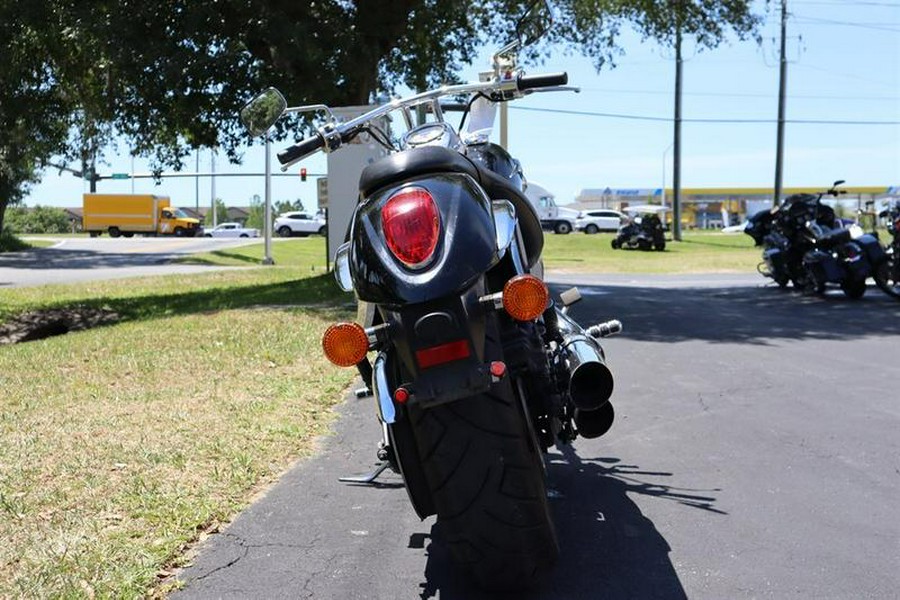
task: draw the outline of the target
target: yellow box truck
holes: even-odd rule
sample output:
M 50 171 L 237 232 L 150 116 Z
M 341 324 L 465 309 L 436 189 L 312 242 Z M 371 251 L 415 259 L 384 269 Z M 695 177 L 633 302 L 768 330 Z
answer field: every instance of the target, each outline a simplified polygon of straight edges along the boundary
M 83 230 L 89 232 L 92 238 L 106 232 L 112 237 L 130 237 L 137 233 L 152 235 L 195 236 L 201 234 L 200 220 L 188 216 L 181 209 L 172 207 L 168 197 L 148 194 L 83 194 Z

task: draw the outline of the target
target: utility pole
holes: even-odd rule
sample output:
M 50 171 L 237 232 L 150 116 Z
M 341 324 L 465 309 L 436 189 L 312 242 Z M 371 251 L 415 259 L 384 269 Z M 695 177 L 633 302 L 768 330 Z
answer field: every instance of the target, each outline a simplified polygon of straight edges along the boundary
M 272 223 L 271 200 L 271 138 L 268 130 L 265 133 L 265 176 L 264 195 L 265 199 L 264 212 L 264 256 L 262 262 L 263 265 L 275 265 L 272 255 Z
M 216 227 L 218 223 L 217 218 L 216 190 L 215 177 L 215 148 L 211 148 L 211 205 L 213 213 L 212 222 L 213 227 Z
M 782 183 L 784 146 L 784 129 L 786 94 L 787 63 L 786 56 L 786 25 L 787 17 L 786 0 L 782 0 L 781 7 L 781 26 L 780 59 L 779 94 L 778 107 L 777 138 L 775 177 L 773 206 L 777 206 L 780 202 L 783 190 Z
M 199 216 L 199 197 L 200 193 L 199 189 L 200 185 L 199 181 L 200 181 L 199 175 L 200 167 L 200 157 L 199 146 L 195 151 L 195 160 L 196 162 L 195 173 L 199 174 L 195 178 L 195 210 Z
M 676 14 L 676 68 L 675 91 L 675 104 L 673 154 L 673 237 L 675 241 L 682 241 L 681 222 L 681 144 L 682 72 L 682 54 L 681 49 L 682 41 L 680 16 Z

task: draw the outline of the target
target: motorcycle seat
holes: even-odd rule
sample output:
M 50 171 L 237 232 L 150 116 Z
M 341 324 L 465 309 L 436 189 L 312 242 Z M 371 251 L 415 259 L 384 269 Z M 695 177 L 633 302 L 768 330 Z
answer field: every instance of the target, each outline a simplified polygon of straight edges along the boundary
M 525 248 L 527 266 L 531 268 L 539 261 L 543 246 L 543 234 L 539 218 L 534 208 L 525 196 L 503 178 L 487 169 L 483 168 L 457 152 L 440 146 L 426 146 L 389 155 L 367 166 L 361 174 L 359 185 L 361 197 L 367 197 L 383 187 L 415 177 L 432 173 L 462 173 L 470 176 L 478 182 L 492 200 L 506 199 L 510 201 L 515 208 Z

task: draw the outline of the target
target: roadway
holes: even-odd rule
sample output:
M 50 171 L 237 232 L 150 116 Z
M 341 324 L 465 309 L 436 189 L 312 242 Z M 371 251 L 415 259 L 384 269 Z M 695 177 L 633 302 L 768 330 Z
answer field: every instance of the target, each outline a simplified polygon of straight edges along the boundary
M 185 255 L 232 248 L 250 243 L 260 243 L 262 239 L 180 238 L 157 238 L 153 237 L 117 238 L 98 237 L 94 238 L 60 238 L 53 247 L 13 253 L 0 253 L 0 288 L 31 286 L 58 283 L 70 283 L 142 276 L 206 272 L 220 267 L 200 265 L 184 265 L 170 262 L 174 259 Z
M 522 599 L 668 598 L 895 598 L 900 584 L 900 462 L 900 410 L 894 390 L 900 377 L 900 304 L 873 289 L 860 302 L 845 301 L 839 293 L 825 298 L 806 297 L 760 284 L 762 277 L 741 275 L 653 276 L 555 275 L 556 291 L 578 282 L 585 298 L 570 313 L 585 324 L 620 317 L 625 333 L 604 343 L 615 378 L 617 422 L 606 436 L 550 453 L 549 482 L 562 553 L 559 565 L 541 589 L 513 596 Z M 397 475 L 385 476 L 377 487 L 344 485 L 336 477 L 369 470 L 380 434 L 371 399 L 350 399 L 341 406 L 334 434 L 322 441 L 322 453 L 297 465 L 232 523 L 200 546 L 192 566 L 179 575 L 187 586 L 173 598 L 407 598 L 476 599 L 497 597 L 474 590 L 450 565 L 434 518 L 418 521 Z

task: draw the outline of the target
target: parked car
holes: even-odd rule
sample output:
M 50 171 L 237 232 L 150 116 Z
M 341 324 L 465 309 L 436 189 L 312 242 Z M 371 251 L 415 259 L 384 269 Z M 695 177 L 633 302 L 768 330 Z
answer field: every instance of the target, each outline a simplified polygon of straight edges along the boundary
M 325 218 L 320 214 L 312 214 L 301 211 L 293 211 L 282 214 L 275 221 L 274 226 L 274 230 L 280 237 L 290 237 L 294 235 L 305 236 L 313 234 L 325 235 L 327 231 L 327 226 Z
M 625 215 L 615 210 L 603 209 L 582 211 L 576 219 L 575 224 L 576 230 L 582 231 L 587 234 L 594 234 L 600 231 L 617 231 L 621 225 Z
M 220 224 L 211 229 L 204 229 L 203 233 L 204 237 L 239 238 L 259 237 L 260 233 L 259 230 L 255 229 L 242 227 L 240 223 L 232 222 Z

